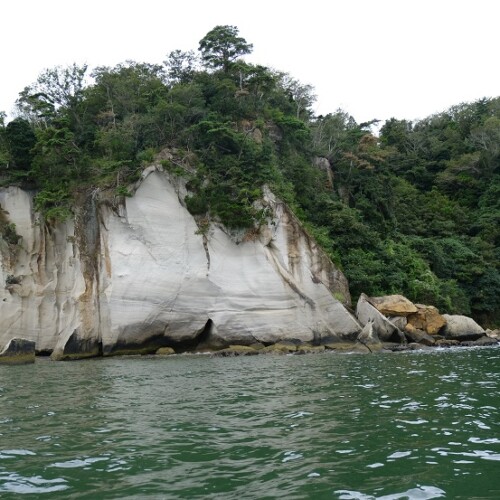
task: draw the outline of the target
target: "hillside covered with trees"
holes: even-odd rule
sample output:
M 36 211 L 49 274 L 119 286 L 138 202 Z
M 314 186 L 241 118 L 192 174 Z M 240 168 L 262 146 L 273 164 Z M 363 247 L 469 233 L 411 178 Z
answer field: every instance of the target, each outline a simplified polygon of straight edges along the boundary
M 128 196 L 128 186 L 139 178 L 142 168 L 168 147 L 175 160 L 162 162 L 167 169 L 188 179 L 187 209 L 207 220 L 219 220 L 229 227 L 253 229 L 265 216 L 257 202 L 265 185 L 287 202 L 348 278 L 354 299 L 362 292 L 372 295 L 402 293 L 415 302 L 437 305 L 442 312 L 470 314 L 486 326 L 500 324 L 500 97 L 461 104 L 417 122 L 392 119 L 383 124 L 377 137 L 371 131 L 373 123 L 360 123 L 341 109 L 324 116 L 314 116 L 311 106 L 314 102 L 313 88 L 280 71 L 242 61 L 253 48 L 233 26 L 217 26 L 200 41 L 198 51 L 172 51 L 162 65 L 126 61 L 114 67 L 97 67 L 91 73 L 85 65 L 48 69 L 18 95 L 18 117 L 6 124 L 5 113 L 0 116 L 0 173 L 2 184 L 36 190 L 35 205 L 49 223 L 69 217 L 75 200 L 81 192 L 96 188 L 113 192 L 117 197 Z M 15 228 L 5 226 L 3 238 L 15 238 Z

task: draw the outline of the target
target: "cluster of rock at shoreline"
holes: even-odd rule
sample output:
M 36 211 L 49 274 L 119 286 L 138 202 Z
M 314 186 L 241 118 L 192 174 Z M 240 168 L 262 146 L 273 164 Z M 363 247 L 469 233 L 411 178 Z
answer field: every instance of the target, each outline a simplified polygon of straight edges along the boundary
M 387 351 L 398 351 L 428 349 L 437 347 L 478 346 L 490 346 L 500 343 L 500 330 L 485 330 L 468 316 L 440 314 L 435 307 L 413 303 L 401 295 L 395 295 L 379 297 L 369 297 L 362 294 L 357 303 L 356 316 L 362 328 L 357 337 L 350 342 L 331 341 L 318 344 L 306 343 L 295 340 L 284 340 L 268 345 L 258 342 L 248 345 L 230 345 L 218 350 L 201 348 L 194 351 L 220 357 L 265 354 L 305 354 L 327 352 L 344 352 L 365 353 Z M 35 362 L 35 342 L 24 339 L 12 339 L 0 354 L 0 364 L 21 364 Z M 161 347 L 154 353 L 164 356 L 178 353 L 173 347 Z
M 500 338 L 500 330 L 485 330 L 470 317 L 459 315 L 440 314 L 434 306 L 413 303 L 401 295 L 395 295 L 379 297 L 369 297 L 362 294 L 357 302 L 356 315 L 363 328 L 357 340 L 374 349 L 382 347 L 384 342 L 395 343 L 384 347 L 393 350 L 400 350 L 427 347 L 478 346 L 497 344 Z
M 428 305 L 414 304 L 403 296 L 397 295 L 378 297 L 369 297 L 362 293 L 357 303 L 356 316 L 363 328 L 354 342 L 328 342 L 317 345 L 291 341 L 282 341 L 268 346 L 258 343 L 247 345 L 234 345 L 209 353 L 214 356 L 233 356 L 265 354 L 303 354 L 327 352 L 344 352 L 365 353 L 385 351 L 393 351 L 418 350 L 435 348 L 487 346 L 497 345 L 500 341 L 500 330 L 485 330 L 470 317 L 459 315 L 440 314 L 437 308 Z M 163 355 L 175 354 L 174 349 L 167 347 L 158 350 L 156 354 Z

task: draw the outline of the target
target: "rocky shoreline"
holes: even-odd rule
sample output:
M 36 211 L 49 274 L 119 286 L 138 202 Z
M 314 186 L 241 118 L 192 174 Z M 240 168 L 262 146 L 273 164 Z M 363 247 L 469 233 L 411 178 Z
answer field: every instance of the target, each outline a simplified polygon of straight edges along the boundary
M 349 351 L 373 352 L 390 350 L 489 343 L 487 332 L 470 317 L 442 314 L 432 305 L 415 304 L 401 295 L 371 297 L 361 294 L 354 311 L 347 280 L 286 204 L 265 187 L 259 206 L 266 215 L 258 227 L 242 231 L 229 230 L 218 222 L 195 217 L 186 208 L 185 197 L 189 194 L 186 181 L 165 171 L 161 163 L 173 158 L 171 152 L 165 151 L 155 162 L 144 170 L 140 179 L 131 189 L 132 196 L 117 200 L 111 192 L 85 191 L 76 205 L 74 218 L 55 225 L 45 224 L 34 210 L 33 194 L 12 186 L 0 189 L 0 208 L 4 226 L 16 229 L 16 245 L 0 238 L 0 290 L 0 364 L 33 363 L 36 355 L 65 360 L 124 355 L 150 355 L 159 352 L 211 352 L 221 356 L 237 353 Z
M 179 354 L 195 354 L 206 355 L 214 357 L 231 357 L 261 355 L 299 355 L 325 353 L 345 353 L 362 354 L 399 352 L 408 351 L 431 350 L 447 348 L 468 347 L 479 347 L 494 346 L 500 344 L 496 338 L 485 337 L 475 341 L 460 341 L 445 339 L 438 339 L 434 346 L 429 346 L 415 342 L 403 344 L 393 343 L 387 342 L 381 343 L 377 346 L 372 345 L 368 346 L 360 342 L 344 343 L 334 343 L 318 345 L 306 344 L 302 343 L 298 344 L 294 344 L 289 342 L 282 342 L 266 346 L 262 345 L 244 346 L 246 345 L 232 345 L 226 348 L 216 351 L 197 351 L 178 353 L 171 348 L 160 348 L 155 354 L 159 356 L 169 356 Z
M 500 344 L 500 330 L 485 330 L 472 319 L 466 316 L 441 314 L 434 306 L 414 304 L 403 296 L 395 295 L 380 297 L 369 297 L 362 294 L 358 301 L 356 309 L 356 319 L 359 323 L 359 331 L 355 337 L 346 341 L 335 339 L 320 339 L 315 342 L 304 342 L 299 339 L 282 339 L 273 343 L 264 343 L 249 340 L 248 344 L 223 343 L 207 340 L 196 345 L 163 345 L 159 347 L 151 344 L 138 345 L 135 349 L 116 351 L 111 355 L 149 355 L 168 356 L 178 354 L 200 354 L 218 357 L 229 357 L 274 354 L 275 355 L 297 355 L 321 353 L 371 353 L 428 350 L 439 348 L 472 347 L 494 346 Z M 35 354 L 42 355 L 47 353 L 37 352 L 35 342 L 24 339 L 17 338 L 11 340 L 0 354 L 0 364 L 25 364 L 35 362 Z M 95 356 L 103 356 L 102 351 Z M 72 359 L 80 359 L 77 355 Z
M 268 345 L 256 344 L 250 346 L 242 345 L 234 345 L 218 350 L 175 351 L 172 347 L 164 347 L 159 349 L 154 353 L 141 353 L 118 354 L 114 356 L 131 357 L 152 356 L 163 357 L 181 355 L 198 355 L 214 357 L 231 357 L 263 355 L 299 355 L 329 353 L 334 354 L 365 354 L 388 353 L 414 351 L 430 351 L 438 349 L 450 349 L 464 347 L 492 347 L 500 344 L 498 339 L 486 336 L 475 341 L 459 341 L 442 338 L 437 339 L 435 345 L 431 346 L 415 342 L 401 344 L 390 342 L 382 342 L 377 345 L 367 345 L 360 342 L 339 342 L 317 345 L 306 343 L 294 343 L 286 341 Z M 0 365 L 15 365 L 35 363 L 37 357 L 45 358 L 45 355 L 35 355 L 35 351 L 29 346 L 25 346 L 26 350 L 3 352 L 0 356 Z

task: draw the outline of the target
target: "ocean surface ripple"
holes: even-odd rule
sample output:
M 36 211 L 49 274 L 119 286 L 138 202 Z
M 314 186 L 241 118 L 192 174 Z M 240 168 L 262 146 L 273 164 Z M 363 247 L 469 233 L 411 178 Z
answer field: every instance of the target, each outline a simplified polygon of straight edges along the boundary
M 230 358 L 195 356 L 111 358 L 74 362 L 54 362 L 41 358 L 33 365 L 0 368 L 0 498 L 10 498 L 21 494 L 38 498 L 196 498 L 219 499 L 271 498 L 404 499 L 500 499 L 500 347 L 366 355 L 321 354 L 301 356 L 265 356 Z

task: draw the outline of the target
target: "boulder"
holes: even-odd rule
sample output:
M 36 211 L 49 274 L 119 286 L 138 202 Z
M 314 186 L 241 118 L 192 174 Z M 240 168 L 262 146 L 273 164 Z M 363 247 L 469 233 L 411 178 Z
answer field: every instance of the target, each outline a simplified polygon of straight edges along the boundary
M 400 352 L 409 350 L 410 348 L 408 344 L 400 344 L 389 342 L 385 342 L 387 343 L 383 343 L 383 350 L 385 351 L 396 352 Z
M 487 329 L 486 331 L 486 335 L 491 338 L 493 339 L 500 340 L 500 329 L 496 329 L 494 330 Z
M 338 353 L 360 353 L 367 354 L 371 351 L 368 347 L 360 343 L 333 342 L 325 344 L 325 349 L 330 352 L 334 351 Z
M 417 307 L 410 301 L 402 295 L 387 295 L 389 296 L 371 297 L 368 300 L 377 310 L 386 316 L 407 316 L 410 314 L 417 312 Z
M 404 330 L 408 322 L 406 317 L 404 316 L 389 316 L 387 319 L 398 328 L 401 330 Z
M 292 353 L 297 350 L 297 346 L 290 343 L 275 343 L 277 344 L 272 344 L 265 347 L 259 351 L 263 353 L 286 354 Z
M 393 341 L 406 343 L 406 339 L 403 333 L 378 310 L 371 304 L 371 300 L 365 294 L 361 294 L 358 301 L 356 309 L 356 313 L 358 320 L 364 328 L 371 321 L 373 330 L 381 341 Z
M 0 353 L 0 364 L 27 364 L 35 362 L 35 343 L 36 342 L 20 338 L 12 338 Z
M 314 346 L 312 345 L 303 345 L 297 347 L 296 354 L 306 354 L 321 353 L 325 351 L 325 346 L 323 345 Z
M 436 341 L 435 345 L 439 347 L 454 347 L 460 345 L 460 343 L 458 340 L 446 339 L 440 339 Z
M 407 318 L 407 322 L 417 329 L 422 330 L 431 335 L 435 335 L 446 325 L 446 321 L 444 317 L 440 315 L 438 309 L 433 306 L 431 306 L 416 304 L 417 311 L 408 315 Z
M 452 315 L 444 314 L 443 317 L 446 321 L 446 325 L 443 329 L 444 338 L 463 341 L 472 340 L 476 340 L 486 335 L 486 331 L 471 318 L 463 315 Z
M 435 339 L 424 331 L 419 329 L 414 328 L 410 328 L 405 330 L 405 334 L 407 338 L 410 342 L 417 343 L 428 346 L 432 346 L 435 345 Z
M 373 325 L 373 321 L 369 320 L 363 328 L 359 335 L 357 340 L 364 345 L 377 346 L 382 347 L 380 340 L 375 330 Z
M 230 357 L 239 356 L 256 355 L 259 351 L 249 346 L 241 345 L 231 345 L 224 349 L 215 352 L 211 355 L 218 357 Z
M 156 352 L 157 355 L 172 355 L 176 353 L 172 347 L 160 347 Z
M 499 342 L 495 339 L 491 338 L 487 336 L 483 336 L 476 340 L 463 341 L 459 343 L 462 346 L 472 347 L 479 346 L 492 346 L 497 344 Z

